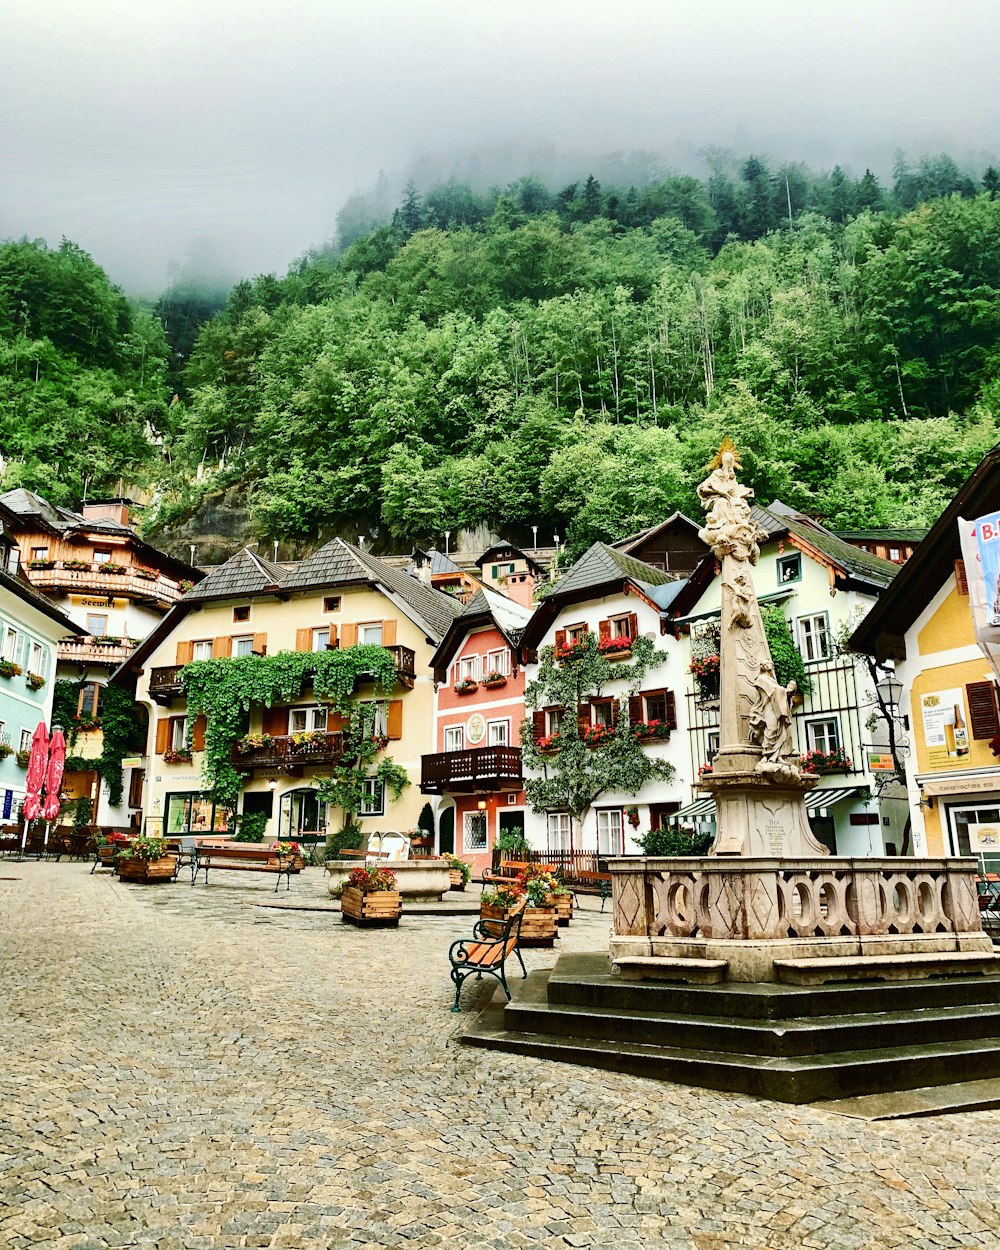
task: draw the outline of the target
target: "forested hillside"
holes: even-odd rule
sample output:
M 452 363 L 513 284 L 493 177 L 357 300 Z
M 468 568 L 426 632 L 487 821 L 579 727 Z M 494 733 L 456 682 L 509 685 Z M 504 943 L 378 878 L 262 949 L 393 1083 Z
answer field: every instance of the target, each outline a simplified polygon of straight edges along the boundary
M 1000 440 L 1000 180 L 991 168 L 974 181 L 944 157 L 898 168 L 893 186 L 790 166 L 771 171 L 756 157 L 706 180 L 672 176 L 641 188 L 603 188 L 592 178 L 554 193 L 528 177 L 489 195 L 452 182 L 420 196 L 411 188 L 388 222 L 358 196 L 341 214 L 341 247 L 307 256 L 281 280 L 270 275 L 236 285 L 223 309 L 172 348 L 180 400 L 166 408 L 164 338 L 156 321 L 132 311 L 105 281 L 93 332 L 83 333 L 74 299 L 45 295 L 47 284 L 93 265 L 68 244 L 55 253 L 24 243 L 0 248 L 0 450 L 19 461 L 6 472 L 59 498 L 79 491 L 82 476 L 146 475 L 162 492 L 152 523 L 166 533 L 209 492 L 244 486 L 257 537 L 286 538 L 357 526 L 395 548 L 464 525 L 553 526 L 574 544 L 621 535 L 679 508 L 696 511 L 691 487 L 725 432 L 744 448 L 747 476 L 759 495 L 815 511 L 837 527 L 931 522 L 984 450 Z M 166 440 L 162 454 L 138 437 L 146 421 Z M 57 471 L 41 451 L 51 440 Z

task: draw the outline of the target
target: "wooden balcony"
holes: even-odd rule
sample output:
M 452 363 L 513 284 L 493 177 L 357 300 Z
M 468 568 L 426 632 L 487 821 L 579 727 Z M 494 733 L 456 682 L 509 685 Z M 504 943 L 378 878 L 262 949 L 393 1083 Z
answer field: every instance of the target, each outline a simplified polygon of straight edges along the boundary
M 522 766 L 520 749 L 516 747 L 499 746 L 470 749 L 422 756 L 421 789 L 422 793 L 441 794 L 446 792 L 465 793 L 480 791 L 519 790 L 522 785 Z
M 234 750 L 231 758 L 234 766 L 239 770 L 248 771 L 259 769 L 281 769 L 287 771 L 297 771 L 303 767 L 331 764 L 341 759 L 344 752 L 343 733 L 323 733 L 313 740 L 296 744 L 292 735 L 274 737 L 270 744 L 244 751 Z
M 384 648 L 392 655 L 399 683 L 408 688 L 412 688 L 415 677 L 415 653 L 412 648 L 396 645 L 392 645 Z M 372 680 L 371 674 L 362 674 L 359 678 L 359 683 Z
M 93 665 L 102 665 L 116 667 L 128 659 L 138 644 L 138 640 L 130 639 L 123 639 L 115 643 L 101 642 L 92 637 L 81 638 L 77 637 L 58 641 L 57 654 L 59 662 L 74 662 L 82 666 Z
M 139 576 L 136 566 L 127 566 L 124 573 L 102 573 L 102 564 L 92 564 L 86 569 L 66 569 L 63 561 L 55 561 L 52 568 L 38 569 L 26 568 L 27 575 L 32 585 L 41 592 L 49 594 L 84 594 L 105 597 L 124 597 L 134 601 L 143 602 L 169 607 L 180 599 L 182 592 L 178 583 L 161 575 L 151 579 Z
M 181 696 L 183 692 L 179 679 L 180 670 L 184 666 L 177 665 L 173 666 L 153 668 L 150 673 L 149 694 L 154 701 L 160 704 L 166 704 Z

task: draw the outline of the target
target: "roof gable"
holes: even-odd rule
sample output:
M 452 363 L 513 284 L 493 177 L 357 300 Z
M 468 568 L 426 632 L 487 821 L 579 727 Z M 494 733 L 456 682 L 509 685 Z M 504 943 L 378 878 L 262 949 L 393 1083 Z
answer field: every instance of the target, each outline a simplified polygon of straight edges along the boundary
M 185 595 L 186 602 L 208 600 L 258 594 L 276 586 L 282 586 L 287 574 L 284 568 L 252 552 L 247 548 L 242 548 L 223 564 L 214 569 Z

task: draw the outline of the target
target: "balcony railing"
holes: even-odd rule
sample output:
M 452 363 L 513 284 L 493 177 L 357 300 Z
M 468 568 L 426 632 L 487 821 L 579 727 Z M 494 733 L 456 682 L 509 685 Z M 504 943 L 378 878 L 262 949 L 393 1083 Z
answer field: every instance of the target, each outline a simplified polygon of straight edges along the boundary
M 404 646 L 393 645 L 382 648 L 389 652 L 393 658 L 398 680 L 408 687 L 412 687 L 415 676 L 415 653 L 413 649 Z M 363 681 L 370 679 L 370 675 L 362 674 L 358 680 Z
M 293 735 L 279 736 L 273 738 L 270 744 L 242 751 L 234 749 L 231 762 L 239 769 L 246 770 L 269 768 L 286 768 L 331 764 L 341 759 L 344 752 L 343 733 L 324 733 L 308 741 L 296 743 Z
M 182 665 L 152 668 L 150 675 L 149 692 L 151 698 L 158 703 L 166 703 L 182 694 L 182 689 L 179 679 L 179 674 L 183 666 Z
M 104 596 L 122 596 L 131 599 L 172 604 L 180 599 L 182 592 L 178 583 L 160 575 L 154 578 L 140 577 L 136 566 L 127 566 L 124 573 L 102 573 L 102 564 L 91 564 L 85 569 L 71 569 L 64 567 L 65 561 L 54 561 L 51 568 L 27 568 L 28 579 L 36 589 L 43 591 L 63 591 L 69 593 L 94 593 Z
M 467 792 L 478 790 L 494 791 L 520 789 L 522 784 L 522 765 L 520 748 L 506 746 L 495 746 L 426 755 L 422 756 L 421 792 L 440 794 L 446 791 Z
M 130 639 L 122 639 L 116 642 L 98 641 L 95 637 L 65 639 L 58 642 L 58 660 L 88 664 L 118 665 L 127 660 L 138 644 L 138 640 Z

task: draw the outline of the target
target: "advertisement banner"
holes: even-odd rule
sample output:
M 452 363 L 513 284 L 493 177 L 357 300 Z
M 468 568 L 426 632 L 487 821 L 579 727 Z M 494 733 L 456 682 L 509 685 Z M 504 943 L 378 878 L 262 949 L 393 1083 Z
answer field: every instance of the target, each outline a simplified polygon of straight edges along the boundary
M 954 688 L 925 694 L 920 697 L 920 704 L 927 758 L 927 768 L 932 769 L 953 768 L 969 755 L 969 735 L 963 688 Z
M 958 519 L 961 547 L 971 611 L 977 644 L 989 659 L 996 675 L 1000 679 L 1000 510 L 972 520 Z
M 879 752 L 873 752 L 871 751 L 867 753 L 867 760 L 868 770 L 872 772 L 882 771 L 895 772 L 895 763 L 891 754 Z
M 995 854 L 1000 852 L 1000 827 L 996 824 L 970 824 L 968 828 L 971 850 L 978 852 Z

